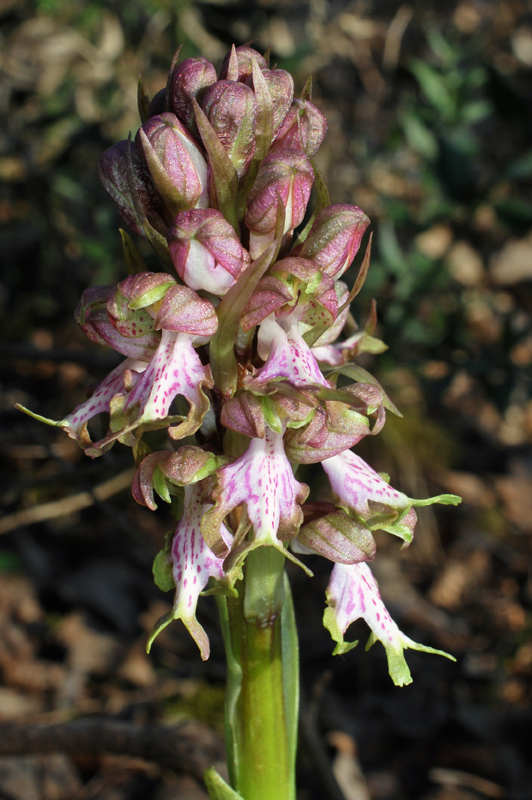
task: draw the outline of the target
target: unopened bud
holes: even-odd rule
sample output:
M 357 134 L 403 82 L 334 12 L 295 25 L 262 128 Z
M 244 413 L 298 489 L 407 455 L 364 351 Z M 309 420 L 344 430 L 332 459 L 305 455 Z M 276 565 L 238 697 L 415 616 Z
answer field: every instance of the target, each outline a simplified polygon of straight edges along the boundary
M 217 78 L 214 66 L 204 57 L 186 59 L 175 67 L 170 81 L 169 92 L 169 107 L 180 119 L 190 131 L 196 131 L 194 112 L 192 102 L 194 98 L 200 100 L 202 91 L 215 82 Z
M 235 282 L 239 275 L 249 264 L 249 255 L 243 247 L 232 226 L 228 223 L 220 212 L 214 209 L 195 209 L 178 214 L 168 233 L 169 250 L 175 268 L 181 279 L 194 290 L 203 289 L 219 296 L 223 296 Z
M 277 134 L 274 144 L 274 149 L 285 148 L 298 148 L 308 156 L 312 156 L 318 149 L 323 141 L 327 131 L 327 123 L 325 118 L 318 108 L 309 101 L 296 98 L 292 103 Z
M 219 80 L 205 91 L 201 104 L 202 108 L 227 152 L 240 178 L 245 173 L 253 157 L 255 149 L 255 129 L 257 106 L 254 94 L 250 87 L 238 82 L 227 80 Z
M 294 84 L 292 76 L 284 70 L 280 69 L 271 70 L 267 69 L 263 69 L 262 74 L 270 92 L 273 105 L 273 134 L 275 135 L 279 129 L 291 107 L 294 93 Z M 247 79 L 246 83 L 253 88 L 253 77 L 251 76 Z
M 166 228 L 160 199 L 146 166 L 140 160 L 134 143 L 124 140 L 108 148 L 100 157 L 98 168 L 101 182 L 116 204 L 121 215 L 127 224 L 138 236 L 146 237 L 143 225 L 145 218 L 158 231 L 162 233 Z M 131 171 L 128 166 L 128 149 L 131 166 Z
M 220 78 L 235 81 L 245 82 L 248 77 L 252 75 L 253 68 L 252 63 L 255 59 L 260 69 L 267 69 L 268 65 L 264 57 L 251 47 L 244 45 L 245 46 L 234 47 L 228 52 L 223 61 L 220 73 Z
M 301 247 L 297 249 L 297 254 L 317 262 L 323 272 L 335 279 L 339 278 L 349 267 L 359 249 L 363 235 L 370 222 L 362 210 L 355 206 L 344 204 L 338 204 L 326 207 L 317 215 L 309 235 Z
M 207 164 L 197 144 L 188 132 L 181 121 L 173 114 L 168 112 L 149 118 L 138 131 L 136 139 L 137 147 L 141 150 L 154 183 L 170 212 L 174 214 L 197 205 L 207 206 Z
M 250 231 L 250 251 L 252 259 L 256 259 L 274 239 L 279 199 L 284 207 L 285 218 L 283 228 L 283 234 L 293 230 L 303 221 L 310 195 L 314 178 L 314 173 L 310 162 L 300 150 L 288 149 L 271 152 L 263 161 L 254 184 L 248 196 L 245 221 Z

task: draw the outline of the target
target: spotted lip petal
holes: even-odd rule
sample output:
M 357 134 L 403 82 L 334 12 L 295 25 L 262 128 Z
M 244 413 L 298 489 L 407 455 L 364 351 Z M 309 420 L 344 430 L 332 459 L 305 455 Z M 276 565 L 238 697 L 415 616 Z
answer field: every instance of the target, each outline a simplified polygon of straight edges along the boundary
M 178 395 L 183 395 L 194 409 L 202 405 L 200 391 L 203 385 L 212 388 L 212 379 L 209 366 L 203 366 L 191 342 L 191 337 L 187 334 L 163 331 L 160 344 L 152 360 L 126 400 L 125 409 L 127 411 L 138 405 L 141 411 L 134 425 L 137 425 L 163 419 L 168 415 L 172 401 Z M 198 419 L 198 428 L 202 421 Z
M 370 505 L 372 503 L 387 507 L 393 511 L 402 512 L 410 509 L 412 502 L 407 496 L 390 486 L 361 458 L 350 450 L 323 461 L 322 464 L 329 478 L 333 492 L 337 497 L 341 505 L 356 512 L 359 516 L 366 520 L 374 513 Z
M 441 655 L 455 661 L 452 656 L 444 652 L 416 643 L 400 631 L 397 625 L 391 618 L 380 596 L 377 583 L 367 563 L 348 564 L 335 564 L 326 594 L 328 606 L 324 614 L 324 624 L 337 644 L 333 654 L 346 653 L 359 642 L 346 643 L 343 637 L 350 624 L 360 618 L 364 619 L 372 631 L 367 649 L 377 640 L 381 641 L 385 648 L 390 676 L 396 685 L 401 686 L 411 683 L 412 678 L 402 651 L 408 648 Z
M 276 433 L 266 428 L 265 437 L 252 439 L 245 453 L 233 463 L 218 470 L 218 489 L 214 492 L 215 506 L 205 516 L 202 523 L 202 532 L 210 546 L 216 547 L 221 523 L 230 512 L 242 503 L 246 505 L 248 518 L 253 528 L 253 541 L 244 542 L 240 548 L 233 552 L 230 561 L 238 562 L 246 552 L 261 545 L 272 546 L 285 552 L 282 541 L 295 536 L 303 519 L 300 505 L 308 496 L 308 487 L 296 481 L 290 463 L 285 454 L 282 433 Z
M 170 557 L 173 578 L 176 589 L 172 611 L 160 620 L 149 640 L 150 645 L 157 634 L 173 620 L 181 619 L 198 646 L 203 660 L 208 660 L 210 653 L 210 646 L 207 634 L 196 618 L 196 610 L 199 597 L 211 577 L 221 581 L 226 577 L 223 565 L 223 559 L 215 556 L 205 542 L 200 530 L 201 521 L 205 513 L 211 506 L 204 502 L 202 484 L 185 487 L 185 512 L 175 531 L 170 551 Z M 227 529 L 223 525 L 222 534 L 229 545 L 231 537 Z
M 365 462 L 350 450 L 327 459 L 322 462 L 339 505 L 349 511 L 353 512 L 372 530 L 385 530 L 403 539 L 408 545 L 413 539 L 416 517 L 413 507 L 425 506 L 437 503 L 448 505 L 456 505 L 461 502 L 461 498 L 455 495 L 445 494 L 423 499 L 413 499 L 394 489 Z
M 304 340 L 299 330 L 299 322 L 294 318 L 286 331 L 272 314 L 262 322 L 260 327 L 259 336 L 262 342 L 270 342 L 270 352 L 265 364 L 253 378 L 253 382 L 262 385 L 272 381 L 283 379 L 299 388 L 323 386 L 329 388 L 330 384 L 323 375 L 310 349 Z
M 203 366 L 191 342 L 192 337 L 187 334 L 163 330 L 160 343 L 149 363 L 127 359 L 112 371 L 96 389 L 91 398 L 78 406 L 73 412 L 60 422 L 44 421 L 62 428 L 83 447 L 92 458 L 101 455 L 118 439 L 127 444 L 134 444 L 126 437 L 141 425 L 148 429 L 166 427 L 179 420 L 179 425 L 169 428 L 170 435 L 176 439 L 192 434 L 198 429 L 210 405 L 204 389 L 214 386 L 209 366 Z M 87 428 L 90 419 L 103 412 L 110 413 L 110 433 L 98 442 L 92 443 Z M 168 416 L 172 402 L 179 395 L 184 396 L 190 405 L 189 413 L 185 421 L 179 416 Z
M 147 367 L 146 363 L 131 359 L 127 359 L 110 373 L 99 385 L 89 399 L 75 408 L 73 412 L 58 424 L 67 432 L 70 437 L 76 439 L 81 446 L 87 446 L 91 444 L 90 438 L 87 429 L 87 423 L 94 417 L 101 413 L 109 413 L 111 400 L 116 395 L 124 391 L 125 378 L 137 383 L 142 373 Z

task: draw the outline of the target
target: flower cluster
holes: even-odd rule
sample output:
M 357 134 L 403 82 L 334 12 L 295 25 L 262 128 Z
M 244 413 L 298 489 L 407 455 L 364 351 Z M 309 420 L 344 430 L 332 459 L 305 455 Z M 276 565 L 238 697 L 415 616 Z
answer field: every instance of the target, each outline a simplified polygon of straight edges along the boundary
M 233 46 L 218 74 L 205 58 L 174 59 L 166 87 L 150 101 L 141 84 L 138 98 L 142 124 L 135 137 L 112 146 L 100 158 L 100 178 L 130 229 L 153 246 L 161 271 L 150 271 L 131 237 L 122 231 L 128 276 L 115 287 L 94 287 L 84 293 L 75 315 L 87 338 L 113 348 L 126 357 L 72 413 L 57 423 L 94 458 L 118 441 L 132 448 L 138 465 L 132 492 L 137 502 L 155 510 L 157 496 L 167 503 L 179 497 L 180 519 L 164 551 L 156 558 L 155 575 L 162 588 L 175 590 L 174 609 L 157 625 L 155 634 L 172 619 L 181 619 L 197 642 L 203 659 L 209 657 L 209 640 L 196 618 L 197 599 L 204 590 L 233 593 L 249 551 L 272 546 L 297 563 L 302 554 L 317 553 L 334 562 L 324 620 L 340 653 L 355 645 L 343 641 L 348 625 L 362 616 L 386 649 L 392 680 L 401 685 L 412 680 L 402 653 L 407 647 L 435 652 L 406 638 L 389 617 L 367 563 L 375 557 L 374 530 L 385 530 L 409 543 L 413 537 L 417 506 L 434 502 L 455 503 L 459 498 L 447 495 L 419 502 L 395 490 L 351 449 L 365 436 L 378 434 L 389 411 L 398 413 L 377 380 L 352 361 L 361 352 L 379 353 L 386 347 L 374 337 L 375 309 L 363 329 L 356 328 L 348 306 L 361 287 L 369 264 L 369 247 L 351 292 L 342 278 L 359 250 L 369 220 L 356 205 L 333 205 L 313 157 L 326 135 L 326 120 L 311 100 L 311 82 L 296 99 L 290 73 L 273 67 L 254 48 Z M 298 465 L 319 463 L 330 481 L 331 502 L 307 502 L 309 488 L 294 477 Z M 109 415 L 109 431 L 93 442 L 88 423 L 103 412 Z M 166 429 L 170 437 L 162 450 L 151 450 L 151 430 Z

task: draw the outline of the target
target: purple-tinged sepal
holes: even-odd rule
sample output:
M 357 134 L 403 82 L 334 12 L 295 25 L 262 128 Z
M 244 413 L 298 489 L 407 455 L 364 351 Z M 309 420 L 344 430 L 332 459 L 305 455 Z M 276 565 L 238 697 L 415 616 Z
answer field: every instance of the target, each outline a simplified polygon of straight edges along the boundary
M 197 144 L 181 122 L 173 113 L 167 112 L 160 115 L 149 118 L 139 130 L 136 139 L 136 144 L 146 163 L 154 184 L 165 203 L 170 213 L 174 215 L 180 212 L 197 206 L 206 208 L 208 200 L 207 164 Z
M 99 176 L 102 184 L 115 202 L 122 217 L 130 228 L 139 236 L 149 239 L 150 227 L 162 235 L 167 230 L 162 203 L 147 169 L 140 159 L 135 144 L 124 139 L 108 148 L 100 157 L 98 166 Z
M 305 99 L 294 99 L 279 128 L 272 149 L 276 150 L 284 148 L 290 148 L 299 149 L 309 157 L 315 154 L 324 140 L 327 130 L 327 123 L 325 118 L 315 105 Z
M 199 648 L 202 660 L 209 659 L 210 647 L 208 636 L 196 617 L 196 610 L 199 597 L 206 587 L 210 579 L 220 583 L 220 588 L 226 593 L 233 593 L 232 586 L 241 574 L 237 569 L 230 575 L 224 569 L 223 559 L 216 556 L 208 547 L 201 533 L 201 521 L 210 504 L 205 502 L 204 494 L 201 483 L 185 487 L 184 514 L 177 526 L 169 546 L 159 553 L 154 564 L 154 574 L 156 582 L 160 588 L 167 591 L 175 586 L 175 597 L 172 610 L 158 621 L 148 641 L 148 652 L 157 635 L 172 621 L 180 619 L 184 624 Z M 229 548 L 231 537 L 228 530 L 222 525 L 221 534 Z
M 225 401 L 222 408 L 220 421 L 224 427 L 251 438 L 264 438 L 265 434 L 265 417 L 261 398 L 245 391 L 238 393 L 233 397 Z
M 286 452 L 291 461 L 304 464 L 317 463 L 338 455 L 354 445 L 371 432 L 369 421 L 365 415 L 359 413 L 343 403 L 334 401 L 326 401 L 320 412 L 315 414 L 309 424 L 299 429 L 287 431 L 285 442 Z
M 215 83 L 217 79 L 215 67 L 204 57 L 190 57 L 176 65 L 169 82 L 168 93 L 169 110 L 174 112 L 192 134 L 196 133 L 195 117 L 192 99 L 200 100 L 205 89 Z
M 291 107 L 294 93 L 294 84 L 292 76 L 287 71 L 280 69 L 261 69 L 262 76 L 268 88 L 271 97 L 273 109 L 273 116 L 272 135 L 276 135 L 285 118 Z M 256 90 L 252 75 L 247 82 Z
M 242 83 L 229 80 L 219 80 L 206 90 L 201 101 L 201 106 L 215 132 L 225 149 L 240 179 L 243 176 L 252 161 L 255 150 L 255 132 L 257 109 L 256 99 L 251 88 Z
M 168 233 L 169 250 L 175 269 L 182 280 L 190 287 L 197 290 L 202 289 L 219 296 L 225 295 L 228 290 L 236 281 L 239 276 L 249 265 L 249 254 L 242 245 L 233 228 L 220 212 L 214 209 L 195 209 L 177 215 Z
M 308 236 L 302 245 L 297 246 L 295 254 L 311 259 L 317 262 L 321 270 L 335 279 L 339 279 L 351 264 L 360 247 L 361 241 L 370 221 L 368 217 L 356 206 L 343 204 L 328 206 L 318 213 Z
M 153 330 L 153 320 L 148 320 L 145 329 L 136 330 L 133 335 L 119 331 L 110 317 L 107 308 L 109 299 L 116 290 L 109 287 L 96 286 L 85 290 L 75 312 L 75 318 L 83 332 L 90 341 L 110 347 L 127 357 L 149 362 L 159 344 L 160 334 Z
M 344 642 L 344 635 L 350 624 L 361 618 L 365 620 L 372 632 L 366 648 L 369 649 L 375 641 L 380 640 L 385 648 L 388 664 L 389 673 L 395 685 L 402 686 L 412 683 L 412 678 L 404 656 L 404 650 L 411 649 L 440 655 L 455 661 L 454 657 L 444 652 L 415 642 L 400 631 L 397 625 L 391 618 L 380 596 L 377 583 L 367 563 L 335 564 L 326 594 L 328 606 L 324 613 L 323 623 L 336 643 L 334 654 L 347 653 L 359 642 Z
M 226 565 L 241 564 L 247 553 L 260 546 L 272 546 L 291 558 L 282 543 L 297 535 L 303 516 L 300 505 L 305 501 L 309 490 L 307 486 L 295 480 L 292 469 L 284 450 L 283 435 L 266 428 L 264 438 L 252 439 L 245 453 L 234 462 L 219 469 L 217 473 L 218 484 L 213 493 L 214 507 L 205 514 L 201 527 L 204 538 L 215 553 L 223 552 L 224 544 L 220 532 L 220 526 L 229 514 L 243 503 L 247 514 L 247 527 L 237 533 Z M 244 539 L 244 534 L 251 532 L 251 539 Z
M 277 212 L 279 197 L 284 209 L 283 234 L 292 231 L 303 221 L 314 179 L 314 172 L 308 159 L 301 151 L 293 149 L 282 149 L 269 153 L 262 163 L 253 186 L 247 198 L 245 221 L 250 231 L 250 255 L 254 261 L 274 239 L 277 220 Z
M 157 506 L 155 502 L 154 492 L 165 502 L 170 503 L 172 495 L 179 493 L 179 489 L 202 480 L 212 474 L 227 460 L 201 448 L 193 445 L 186 445 L 175 451 L 156 451 L 143 458 L 136 471 L 132 485 L 132 493 L 134 498 L 139 504 L 144 505 L 152 510 L 156 510 Z
M 358 521 L 351 518 L 344 512 L 335 508 L 332 504 L 320 503 L 309 503 L 303 507 L 305 521 L 297 537 L 297 543 L 322 556 L 336 563 L 351 564 L 374 560 L 376 552 L 376 544 L 371 531 Z M 293 548 L 297 552 L 297 545 Z

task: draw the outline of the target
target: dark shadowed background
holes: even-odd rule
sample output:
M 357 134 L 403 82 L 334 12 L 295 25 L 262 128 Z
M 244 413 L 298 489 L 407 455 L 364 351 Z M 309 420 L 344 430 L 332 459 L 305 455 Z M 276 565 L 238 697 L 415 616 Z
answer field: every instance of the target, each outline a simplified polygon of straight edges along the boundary
M 84 398 L 84 389 L 115 365 L 115 354 L 87 343 L 73 320 L 73 311 L 86 285 L 113 284 L 125 276 L 118 228 L 122 221 L 97 179 L 97 160 L 104 149 L 137 128 L 136 81 L 141 72 L 151 96 L 163 86 L 174 50 L 183 43 L 182 57 L 202 54 L 218 66 L 230 44 L 254 40 L 259 51 L 271 46 L 273 62 L 293 72 L 299 90 L 310 73 L 314 75 L 314 100 L 329 120 L 329 133 L 318 155 L 334 202 L 356 203 L 370 215 L 374 237 L 372 268 L 353 311 L 361 324 L 377 298 L 380 335 L 390 347 L 385 354 L 361 362 L 377 375 L 404 414 L 358 451 L 411 497 L 450 491 L 464 496 L 462 507 L 422 509 L 414 545 L 401 552 L 392 537 L 380 536 L 375 572 L 390 613 L 411 638 L 454 653 L 458 664 L 414 652 L 406 654 L 415 682 L 402 690 L 391 685 L 381 645 L 364 654 L 367 629 L 353 625 L 360 646 L 345 657 L 331 657 L 332 645 L 321 623 L 329 566 L 315 558 L 315 580 L 291 570 L 301 637 L 302 681 L 300 800 L 528 800 L 531 796 L 532 552 L 532 194 L 532 6 L 523 0 L 397 3 L 393 0 L 269 0 L 241 2 L 6 0 L 0 1 L 0 259 L 1 398 L 0 411 L 3 518 L 0 525 L 0 798 L 19 800 L 200 800 L 205 797 L 194 771 L 172 769 L 144 750 L 120 754 L 110 752 L 39 755 L 2 755 L 11 736 L 3 724 L 37 726 L 83 719 L 97 727 L 185 721 L 196 733 L 198 751 L 222 736 L 224 658 L 211 597 L 200 602 L 200 616 L 211 637 L 213 656 L 204 664 L 180 622 L 163 632 L 148 658 L 143 648 L 154 621 L 169 607 L 169 598 L 152 586 L 151 563 L 173 521 L 164 508 L 155 514 L 135 505 L 128 491 L 132 466 L 129 450 L 119 445 L 96 462 L 86 459 L 66 435 L 23 416 L 13 408 L 16 402 L 59 420 Z

